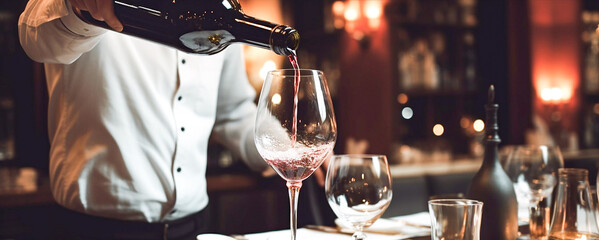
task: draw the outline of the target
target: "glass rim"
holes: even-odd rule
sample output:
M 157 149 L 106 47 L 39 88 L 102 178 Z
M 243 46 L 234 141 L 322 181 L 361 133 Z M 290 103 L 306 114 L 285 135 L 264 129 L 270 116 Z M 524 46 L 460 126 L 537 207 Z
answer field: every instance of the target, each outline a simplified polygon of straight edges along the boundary
M 481 201 L 470 199 L 435 199 L 433 200 L 429 200 L 428 203 L 429 205 L 442 206 L 483 206 L 484 203 Z
M 579 168 L 559 168 L 558 171 L 559 174 L 562 175 L 574 174 L 579 175 L 588 175 L 588 171 L 587 169 Z
M 561 152 L 561 151 L 560 147 L 556 145 L 538 144 L 524 144 L 522 145 L 512 145 L 514 150 L 515 149 L 553 149 L 558 151 Z
M 284 76 L 295 76 L 295 69 L 291 68 L 285 68 L 283 69 L 278 69 L 272 70 L 267 73 L 267 75 Z M 323 74 L 322 70 L 303 68 L 301 68 L 299 69 L 300 73 L 300 78 L 302 74 L 303 75 L 307 74 L 308 72 L 312 74 L 314 73 L 318 73 L 320 75 L 324 75 L 324 72 Z

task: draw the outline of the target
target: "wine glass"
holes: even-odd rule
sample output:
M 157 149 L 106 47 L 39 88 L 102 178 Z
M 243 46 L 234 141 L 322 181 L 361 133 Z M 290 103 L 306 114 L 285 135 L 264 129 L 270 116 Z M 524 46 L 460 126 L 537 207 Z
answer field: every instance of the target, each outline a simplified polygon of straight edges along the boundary
M 297 222 L 297 203 L 299 192 L 303 180 L 307 178 L 331 155 L 337 136 L 337 130 L 333 107 L 325 77 L 321 71 L 305 69 L 284 69 L 268 72 L 260 94 L 255 125 L 255 143 L 260 154 L 264 159 L 288 184 L 290 203 L 290 219 L 291 239 L 296 240 Z
M 333 157 L 329 164 L 325 184 L 325 194 L 329 204 L 336 215 L 351 224 L 355 231 L 352 237 L 354 240 L 365 239 L 363 229 L 370 226 L 382 215 L 389 205 L 392 198 L 391 177 L 386 156 L 382 155 L 348 154 L 350 155 L 338 155 Z
M 522 236 L 521 239 L 547 239 L 550 221 L 549 207 L 540 205 L 541 201 L 550 197 L 557 182 L 557 173 L 559 168 L 563 168 L 564 164 L 562 154 L 558 147 L 542 145 L 522 145 L 520 146 L 514 146 L 507 158 L 504 167 L 505 171 L 512 181 L 519 204 L 524 204 L 528 205 L 529 211 L 529 226 L 530 232 L 529 236 Z

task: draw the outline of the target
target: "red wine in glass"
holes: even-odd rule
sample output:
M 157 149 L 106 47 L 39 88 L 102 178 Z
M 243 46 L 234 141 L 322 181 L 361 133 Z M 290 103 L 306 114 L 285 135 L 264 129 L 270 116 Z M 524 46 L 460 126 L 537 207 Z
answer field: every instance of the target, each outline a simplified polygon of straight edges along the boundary
M 283 155 L 279 154 L 275 154 L 271 157 L 266 154 L 264 155 L 265 160 L 281 177 L 287 181 L 301 181 L 309 177 L 322 163 L 333 147 L 334 143 L 331 144 L 321 145 L 317 147 L 308 147 L 304 146 L 291 149 Z
M 267 75 L 259 98 L 254 137 L 258 151 L 270 166 L 286 181 L 289 192 L 290 206 L 290 225 L 291 239 L 296 240 L 297 220 L 297 203 L 299 192 L 303 180 L 310 176 L 332 152 L 337 135 L 336 124 L 330 96 L 324 75 L 320 70 L 300 69 L 297 65 L 297 57 L 293 55 L 289 57 L 295 69 L 274 70 Z M 302 99 L 302 105 L 298 106 L 300 95 Z
M 295 73 L 294 76 L 294 98 L 293 111 L 292 136 L 292 144 L 294 145 L 296 140 L 297 130 L 297 107 L 299 99 L 298 92 L 299 92 L 300 74 L 298 58 L 294 50 L 293 52 L 288 57 L 291 63 Z

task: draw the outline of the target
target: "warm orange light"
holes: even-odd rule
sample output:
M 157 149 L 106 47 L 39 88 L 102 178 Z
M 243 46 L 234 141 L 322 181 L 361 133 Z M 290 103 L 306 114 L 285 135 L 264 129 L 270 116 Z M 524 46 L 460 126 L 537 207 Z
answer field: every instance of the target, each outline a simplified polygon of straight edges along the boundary
M 345 5 L 343 1 L 335 1 L 332 5 L 332 11 L 335 16 L 342 16 L 344 13 Z
M 484 130 L 485 126 L 485 124 L 483 120 L 479 119 L 478 119 L 474 121 L 473 125 L 473 129 L 477 132 L 482 132 Z
M 571 99 L 572 95 L 572 91 L 571 88 L 567 87 L 545 87 L 540 90 L 540 96 L 543 101 L 547 102 L 551 102 L 558 103 L 567 102 Z M 540 86 L 543 83 L 539 83 Z
M 364 3 L 365 13 L 366 17 L 370 19 L 375 19 L 380 18 L 380 17 L 382 14 L 382 10 L 381 1 L 367 1 Z
M 274 94 L 271 99 L 271 102 L 274 104 L 272 105 L 277 105 L 281 103 L 281 98 L 280 94 L 276 93 L 278 94 Z
M 580 49 L 581 42 L 579 25 L 581 20 L 580 15 L 581 5 L 579 1 L 548 0 L 528 0 L 530 25 L 529 27 L 532 85 L 536 97 L 533 100 L 533 116 L 541 116 L 543 120 L 554 122 L 560 131 L 569 132 L 577 131 L 578 125 L 577 113 L 580 107 L 580 100 L 578 94 L 581 80 L 580 71 L 581 60 Z M 547 105 L 555 106 L 548 109 Z M 560 118 L 559 123 L 555 120 Z
M 376 29 L 380 26 L 381 20 L 379 18 L 376 18 L 372 19 L 368 19 L 368 26 L 372 29 Z
M 346 32 L 350 33 L 354 32 L 355 28 L 356 30 L 356 25 L 355 21 L 348 21 L 350 22 L 345 22 L 344 24 L 344 28 Z
M 380 18 L 382 14 L 382 5 L 381 1 L 365 1 L 364 4 L 364 13 L 366 17 L 368 20 L 368 26 L 372 29 L 377 29 L 380 25 Z
M 471 119 L 467 117 L 462 117 L 460 120 L 460 126 L 465 129 L 469 127 L 471 123 Z
M 594 104 L 593 110 L 595 114 L 599 115 L 599 103 L 595 103 L 597 104 Z
M 353 31 L 352 37 L 356 40 L 360 41 L 361 40 L 367 35 L 365 34 L 361 31 Z
M 408 101 L 408 96 L 406 94 L 402 93 L 398 95 L 397 100 L 400 104 L 406 104 Z
M 360 14 L 360 6 L 359 1 L 353 0 L 355 1 L 350 1 L 347 5 L 344 12 L 344 17 L 346 21 L 354 21 L 358 19 Z
M 334 25 L 335 29 L 341 29 L 343 28 L 345 24 L 343 20 L 344 19 L 337 18 L 339 19 L 335 19 L 334 21 Z
M 443 135 L 444 131 L 444 128 L 442 124 L 435 124 L 433 128 L 433 132 L 435 136 L 439 136 Z
M 558 101 L 562 99 L 563 95 L 563 93 L 561 89 L 559 88 L 546 88 L 541 90 L 541 98 L 545 101 Z

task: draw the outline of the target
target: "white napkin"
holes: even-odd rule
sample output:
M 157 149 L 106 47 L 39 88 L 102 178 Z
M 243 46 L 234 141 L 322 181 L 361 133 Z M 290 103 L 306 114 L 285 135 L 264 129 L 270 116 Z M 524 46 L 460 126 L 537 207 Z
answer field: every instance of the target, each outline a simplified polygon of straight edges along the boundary
M 428 212 L 421 212 L 419 213 L 391 218 L 389 219 L 379 219 L 370 227 L 364 230 L 369 240 L 395 240 L 423 236 L 430 236 L 430 228 L 425 227 L 430 225 L 430 218 Z M 297 230 L 297 239 L 302 240 L 306 239 L 313 240 L 318 240 L 322 239 L 331 240 L 346 240 L 351 239 L 349 232 L 353 232 L 350 224 L 341 230 L 345 233 L 331 233 L 303 228 Z M 287 230 L 281 230 L 268 232 L 249 234 L 243 236 L 250 240 L 274 240 L 289 239 L 291 231 Z M 384 234 L 368 232 L 369 228 L 372 232 L 372 229 L 379 231 Z M 337 219 L 335 223 L 339 222 Z
M 426 212 L 421 212 L 413 214 L 400 216 L 396 217 L 392 217 L 391 219 L 403 222 L 407 224 L 408 225 L 421 226 L 425 226 L 430 227 L 431 223 L 431 221 L 430 216 L 428 211 L 424 211 Z
M 297 230 L 297 239 L 302 240 L 319 240 L 323 239 L 330 240 L 346 240 L 351 239 L 351 235 L 347 234 L 334 233 L 330 233 L 319 231 L 302 228 Z M 282 240 L 290 238 L 290 234 L 289 230 L 280 230 L 276 231 L 261 233 L 249 234 L 244 236 L 249 240 Z M 409 238 L 408 236 L 367 233 L 367 239 L 372 240 L 396 240 L 400 239 Z
M 374 224 L 369 227 L 364 229 L 364 233 L 372 233 L 397 235 L 414 237 L 417 236 L 425 236 L 430 234 L 430 220 L 428 212 L 423 212 L 415 214 L 387 219 L 381 218 L 377 220 Z M 335 221 L 336 225 L 342 229 L 342 231 L 352 231 L 352 225 L 344 220 L 338 218 Z

